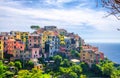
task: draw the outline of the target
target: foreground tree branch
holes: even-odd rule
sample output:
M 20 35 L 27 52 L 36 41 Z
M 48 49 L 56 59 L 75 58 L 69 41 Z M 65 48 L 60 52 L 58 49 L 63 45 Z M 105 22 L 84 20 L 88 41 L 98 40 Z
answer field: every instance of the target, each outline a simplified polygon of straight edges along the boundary
M 101 6 L 108 9 L 108 11 L 109 15 L 106 16 L 113 15 L 119 20 L 120 20 L 120 0 L 97 0 L 97 4 L 103 5 Z

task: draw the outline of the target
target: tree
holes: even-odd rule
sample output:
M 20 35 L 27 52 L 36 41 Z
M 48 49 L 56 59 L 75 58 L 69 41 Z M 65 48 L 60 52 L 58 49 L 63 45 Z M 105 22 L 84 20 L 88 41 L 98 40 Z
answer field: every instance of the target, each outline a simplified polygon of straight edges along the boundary
M 81 62 L 80 64 L 81 68 L 82 66 L 83 72 L 87 72 L 89 69 L 89 65 L 87 63 Z
M 26 64 L 26 66 L 29 70 L 30 69 L 34 67 L 34 63 L 32 61 L 28 61 Z
M 5 78 L 13 78 L 14 74 L 14 72 L 6 71 L 5 74 Z
M 68 78 L 78 78 L 78 76 L 75 72 L 71 72 L 69 73 L 70 77 Z
M 102 71 L 104 76 L 110 77 L 115 69 L 112 62 L 108 63 L 110 62 L 105 62 L 107 63 L 104 63 L 102 67 Z
M 71 70 L 77 74 L 79 77 L 82 72 L 82 70 L 81 66 L 77 65 L 73 65 L 71 68 Z
M 31 28 L 32 29 L 36 30 L 40 28 L 40 27 L 36 25 L 32 25 Z
M 27 70 L 20 70 L 18 73 L 18 78 L 31 78 L 31 73 Z
M 77 78 L 78 77 L 76 73 L 71 70 L 71 68 L 68 68 L 60 67 L 60 78 Z
M 0 61 L 0 78 L 3 78 L 5 75 L 6 70 L 6 66 L 3 65 L 2 61 Z
M 17 67 L 19 69 L 23 68 L 22 67 L 22 65 L 20 61 L 16 61 L 15 63 L 15 67 Z
M 20 70 L 18 73 L 18 78 L 50 78 L 50 75 L 48 74 L 43 74 L 41 70 L 33 68 L 31 71 L 25 70 Z
M 62 62 L 62 66 L 65 67 L 69 67 L 70 65 L 70 61 L 69 63 L 68 59 L 64 59 Z
M 115 15 L 113 16 L 117 17 L 118 20 L 120 20 L 120 0 L 97 0 L 97 4 L 98 3 L 103 6 L 103 7 L 108 9 L 108 10 L 109 15 L 107 16 L 111 15 Z
M 101 76 L 102 74 L 102 67 L 100 65 L 96 64 L 92 64 L 91 68 L 92 72 L 93 72 L 98 75 Z
M 81 73 L 80 78 L 87 78 L 87 76 L 82 74 Z
M 59 67 L 62 61 L 62 57 L 58 55 L 57 55 L 53 57 L 54 60 L 56 65 Z
M 10 62 L 8 65 L 10 66 L 14 66 L 16 64 L 14 62 Z
M 119 78 L 120 76 L 120 71 L 118 70 L 114 70 L 110 76 L 112 78 Z

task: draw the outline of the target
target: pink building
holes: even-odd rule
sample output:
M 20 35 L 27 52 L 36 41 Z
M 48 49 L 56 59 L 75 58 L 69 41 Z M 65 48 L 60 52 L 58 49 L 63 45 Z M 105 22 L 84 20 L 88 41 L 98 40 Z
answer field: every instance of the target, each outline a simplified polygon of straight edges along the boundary
M 100 59 L 103 60 L 104 60 L 104 53 L 100 52 Z
M 29 37 L 29 48 L 36 46 L 39 46 L 40 48 L 41 44 L 41 36 L 37 34 L 31 34 Z
M 101 61 L 99 60 L 104 60 L 104 53 L 100 52 L 95 52 L 96 56 L 95 57 L 96 64 L 97 64 Z
M 98 47 L 94 47 L 93 45 L 92 50 L 94 52 L 98 51 Z
M 31 47 L 32 58 L 38 58 L 42 57 L 41 48 L 37 47 L 33 47 L 32 49 Z

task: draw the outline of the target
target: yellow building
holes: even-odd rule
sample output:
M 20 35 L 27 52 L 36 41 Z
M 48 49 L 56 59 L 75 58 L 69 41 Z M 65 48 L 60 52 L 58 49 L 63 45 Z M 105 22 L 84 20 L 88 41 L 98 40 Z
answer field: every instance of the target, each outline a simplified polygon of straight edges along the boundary
M 84 49 L 84 50 L 80 52 L 80 59 L 82 62 L 86 62 L 90 67 L 94 62 L 95 58 L 95 53 L 90 49 Z
M 22 41 L 26 43 L 28 39 L 29 32 L 20 32 L 21 38 Z
M 19 32 L 15 32 L 15 39 L 17 39 L 21 40 L 21 33 Z
M 1 38 L 0 36 L 0 59 L 3 59 L 3 54 L 4 46 L 4 42 Z
M 64 35 L 60 34 L 59 36 L 60 42 L 61 45 L 65 45 Z
M 43 70 L 43 65 L 41 64 L 34 64 L 34 68 L 38 69 Z
M 28 42 L 29 32 L 20 32 L 20 35 L 21 39 L 25 44 L 26 45 L 25 48 L 28 48 Z

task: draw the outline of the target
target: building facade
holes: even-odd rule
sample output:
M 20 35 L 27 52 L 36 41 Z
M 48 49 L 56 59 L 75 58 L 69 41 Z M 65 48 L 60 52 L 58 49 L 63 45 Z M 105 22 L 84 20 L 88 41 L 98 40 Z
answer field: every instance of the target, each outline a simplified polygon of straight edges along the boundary
M 3 59 L 4 49 L 4 43 L 3 38 L 4 37 L 0 36 L 0 59 Z

